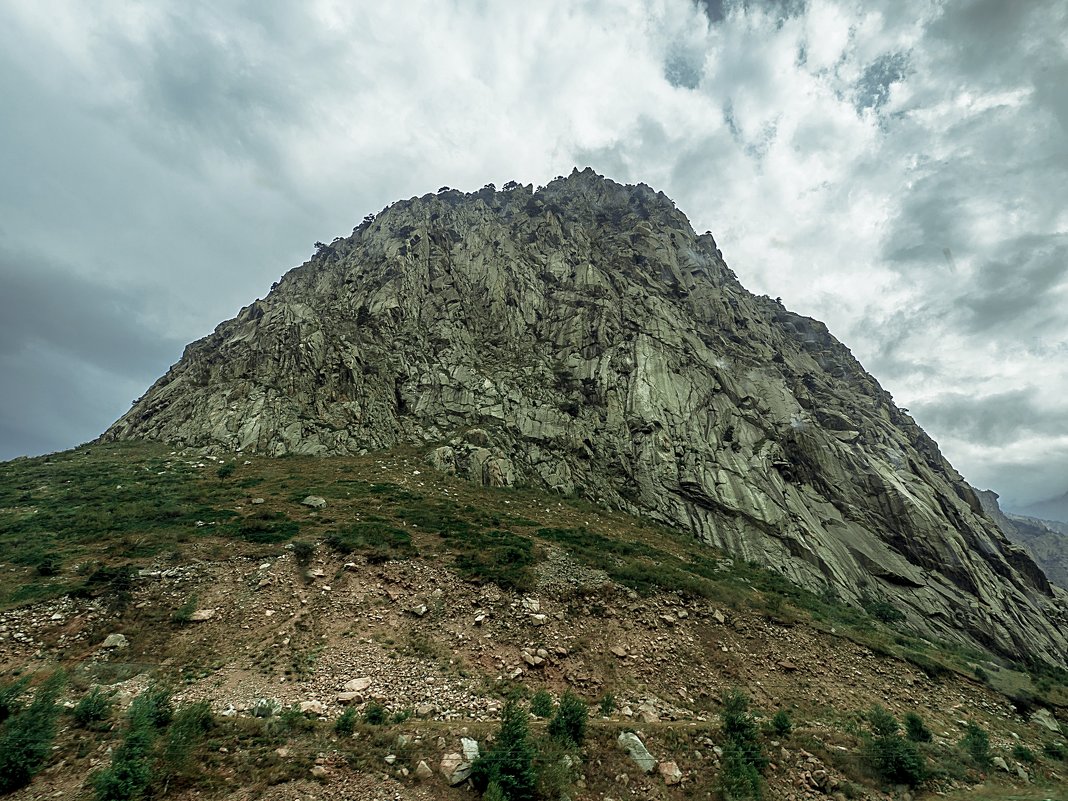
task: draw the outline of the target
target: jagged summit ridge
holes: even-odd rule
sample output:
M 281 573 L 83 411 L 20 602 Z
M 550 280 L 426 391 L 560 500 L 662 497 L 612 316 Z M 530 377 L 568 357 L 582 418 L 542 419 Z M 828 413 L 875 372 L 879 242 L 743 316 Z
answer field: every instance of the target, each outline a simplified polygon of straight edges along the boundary
M 985 517 L 977 497 L 927 436 L 822 324 L 746 291 L 727 267 L 710 234 L 697 235 L 669 198 L 643 185 L 623 186 L 586 169 L 538 189 L 514 184 L 467 194 L 451 190 L 395 203 L 287 274 L 269 294 L 198 342 L 104 435 L 106 439 L 151 438 L 187 445 L 268 453 L 347 454 L 408 443 L 427 446 L 436 465 L 491 484 L 534 483 L 679 525 L 741 557 L 772 565 L 797 582 L 859 602 L 866 597 L 890 600 L 921 630 L 1010 653 L 1063 662 L 1068 656 L 1064 594 Z

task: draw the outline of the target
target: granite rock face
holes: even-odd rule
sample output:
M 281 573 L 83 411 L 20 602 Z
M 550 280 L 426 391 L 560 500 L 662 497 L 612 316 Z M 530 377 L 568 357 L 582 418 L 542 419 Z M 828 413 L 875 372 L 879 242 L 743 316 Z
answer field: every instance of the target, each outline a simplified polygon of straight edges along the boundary
M 919 631 L 1008 653 L 1062 662 L 1068 659 L 1066 597 L 986 516 L 977 497 L 927 436 L 822 324 L 746 291 L 727 267 L 710 234 L 697 235 L 668 198 L 643 185 L 621 186 L 586 169 L 538 190 L 513 184 L 466 194 L 451 190 L 395 203 L 284 276 L 272 291 L 198 342 L 104 435 L 105 439 L 150 438 L 187 446 L 271 454 L 349 454 L 407 444 L 424 445 L 432 466 L 492 485 L 535 484 L 680 526 L 744 559 L 760 561 L 817 592 L 829 588 L 854 604 L 870 598 L 892 602 Z

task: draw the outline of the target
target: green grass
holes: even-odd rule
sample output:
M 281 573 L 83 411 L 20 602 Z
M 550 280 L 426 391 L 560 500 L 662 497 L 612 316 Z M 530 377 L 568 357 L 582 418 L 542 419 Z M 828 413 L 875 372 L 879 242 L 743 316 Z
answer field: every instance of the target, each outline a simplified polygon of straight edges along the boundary
M 347 554 L 355 552 L 362 553 L 372 562 L 381 562 L 388 559 L 410 557 L 416 554 L 410 535 L 406 530 L 377 521 L 365 521 L 342 527 L 328 536 L 326 541 L 329 546 L 340 553 Z
M 670 591 L 729 607 L 755 609 L 778 621 L 810 623 L 851 639 L 879 653 L 907 660 L 935 680 L 954 674 L 974 678 L 974 664 L 990 658 L 975 651 L 932 644 L 903 630 L 896 616 L 876 604 L 868 611 L 841 603 L 831 592 L 813 593 L 756 564 L 727 558 L 683 532 L 603 509 L 580 499 L 551 496 L 530 488 L 484 488 L 422 469 L 417 479 L 412 468 L 423 464 L 423 453 L 410 447 L 361 457 L 267 459 L 257 456 L 220 479 L 215 462 L 149 442 L 86 446 L 60 454 L 0 464 L 0 551 L 8 579 L 0 585 L 0 608 L 73 593 L 122 603 L 136 569 L 200 545 L 247 555 L 277 553 L 277 547 L 298 537 L 375 561 L 416 558 L 442 560 L 469 581 L 525 591 L 534 587 L 537 568 L 550 548 L 562 549 L 578 562 L 605 572 L 611 579 L 642 594 Z M 989 685 L 1003 692 L 1030 693 L 1057 703 L 1068 701 L 1065 673 L 1036 666 L 987 666 Z M 327 498 L 327 508 L 315 512 L 299 504 L 309 494 Z M 265 503 L 252 505 L 253 495 Z

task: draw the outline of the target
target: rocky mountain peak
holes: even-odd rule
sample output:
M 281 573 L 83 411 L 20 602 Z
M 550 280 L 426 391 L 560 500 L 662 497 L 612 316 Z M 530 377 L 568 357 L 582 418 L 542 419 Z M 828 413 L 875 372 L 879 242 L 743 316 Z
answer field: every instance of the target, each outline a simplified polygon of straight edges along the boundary
M 890 604 L 921 632 L 1010 654 L 1063 663 L 1068 657 L 1066 597 L 986 516 L 976 495 L 923 432 L 822 324 L 746 291 L 726 265 L 711 234 L 697 235 L 669 198 L 647 187 L 616 184 L 586 168 L 538 189 L 513 183 L 469 193 L 448 189 L 391 205 L 284 276 L 271 293 L 187 348 L 182 358 L 104 435 L 105 439 L 145 438 L 219 450 L 285 454 L 350 454 L 407 444 L 424 448 L 433 466 L 491 485 L 535 484 L 678 526 L 740 558 L 768 564 L 802 586 L 861 604 Z

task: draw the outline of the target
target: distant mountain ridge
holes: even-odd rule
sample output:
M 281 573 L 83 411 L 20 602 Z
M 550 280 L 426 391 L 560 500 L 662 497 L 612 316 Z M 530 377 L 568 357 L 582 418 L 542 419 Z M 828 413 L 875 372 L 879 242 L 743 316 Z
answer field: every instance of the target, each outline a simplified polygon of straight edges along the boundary
M 644 185 L 622 186 L 586 169 L 537 189 L 512 183 L 467 194 L 451 189 L 395 203 L 286 274 L 271 293 L 187 348 L 182 358 L 103 437 L 108 440 L 145 438 L 226 451 L 331 455 L 408 445 L 424 447 L 433 466 L 490 485 L 535 484 L 678 526 L 745 559 L 770 565 L 795 582 L 861 604 L 876 601 L 894 605 L 922 632 L 1020 657 L 1068 662 L 1068 596 L 986 515 L 976 495 L 926 435 L 822 324 L 746 291 L 726 265 L 711 234 L 697 235 L 670 199 Z
M 1012 510 L 1016 514 L 1041 520 L 1057 522 L 1061 525 L 1068 525 L 1068 491 L 1060 496 Z
M 991 491 L 979 491 L 979 496 L 984 508 L 1009 539 L 1026 549 L 1051 581 L 1063 588 L 1068 588 L 1068 524 L 1052 520 L 1044 520 L 1029 516 L 1003 512 L 1000 508 L 997 494 Z

